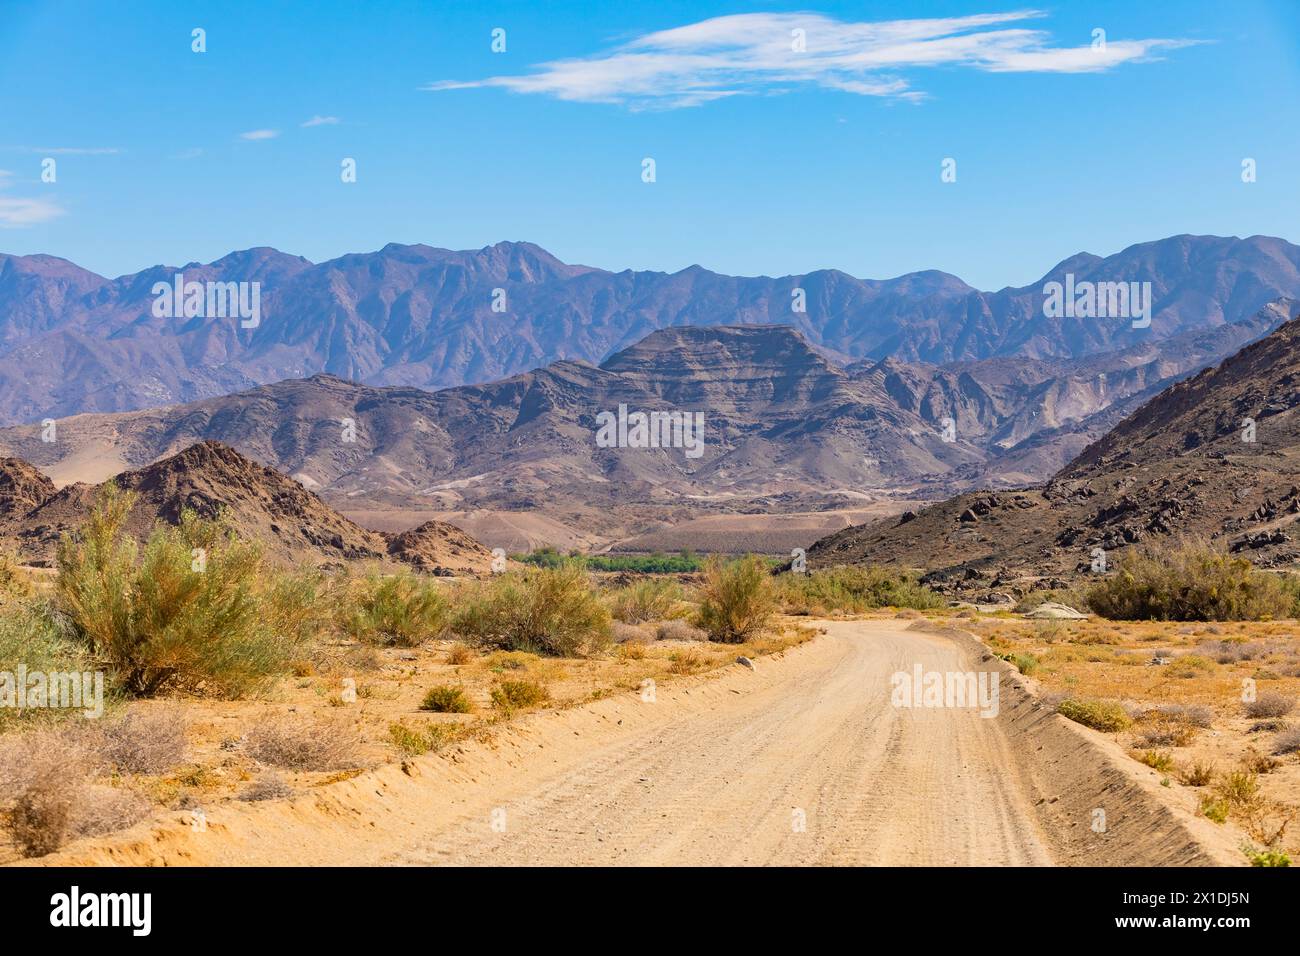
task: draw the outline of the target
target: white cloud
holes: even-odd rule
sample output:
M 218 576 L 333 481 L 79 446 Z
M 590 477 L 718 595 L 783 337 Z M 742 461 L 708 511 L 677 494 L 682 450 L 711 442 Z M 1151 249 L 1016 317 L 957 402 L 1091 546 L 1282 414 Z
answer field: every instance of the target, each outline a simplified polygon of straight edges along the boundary
M 305 128 L 327 125 L 338 125 L 341 121 L 338 117 L 314 115 L 312 118 L 299 125 Z
M 195 159 L 203 155 L 204 151 L 202 148 L 194 147 L 189 147 L 170 155 L 170 158 L 176 160 L 190 160 Z
M 14 199 L 0 197 L 0 228 L 21 228 L 49 221 L 63 214 L 64 210 L 55 204 L 41 199 Z
M 253 141 L 259 141 L 272 139 L 280 136 L 280 131 L 271 129 L 259 129 L 246 132 L 240 134 L 241 139 Z
M 693 106 L 732 95 L 784 93 L 799 86 L 821 87 L 858 95 L 917 100 L 926 96 L 900 74 L 905 70 L 952 65 L 989 72 L 1085 73 L 1108 70 L 1123 63 L 1150 61 L 1159 53 L 1197 42 L 1173 39 L 1116 40 L 1094 50 L 1089 40 L 1080 46 L 1054 47 L 1047 32 L 1018 25 L 1046 15 L 1039 10 L 941 18 L 849 23 L 815 13 L 767 13 L 724 16 L 641 36 L 597 55 L 541 63 L 529 74 L 464 81 L 439 81 L 422 87 L 431 91 L 491 87 L 573 101 L 623 104 L 635 109 Z M 802 31 L 804 49 L 796 52 L 795 31 Z

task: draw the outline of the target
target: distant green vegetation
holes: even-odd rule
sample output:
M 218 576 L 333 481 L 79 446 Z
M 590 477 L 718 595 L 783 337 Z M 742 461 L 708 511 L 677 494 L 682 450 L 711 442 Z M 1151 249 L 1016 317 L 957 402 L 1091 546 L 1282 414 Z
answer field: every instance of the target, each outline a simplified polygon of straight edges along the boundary
M 604 554 L 585 555 L 575 550 L 565 554 L 552 547 L 546 547 L 524 554 L 511 555 L 512 560 L 541 567 L 555 567 L 563 563 L 577 561 L 588 571 L 664 574 L 690 573 L 703 571 L 709 559 L 686 549 L 673 555 L 657 551 L 651 554 Z M 789 559 L 779 556 L 760 556 L 759 559 L 773 569 Z
M 834 611 L 859 612 L 888 607 L 928 610 L 946 606 L 947 599 L 919 583 L 918 575 L 880 567 L 840 566 L 801 574 L 784 574 L 778 581 L 778 598 L 786 613 L 819 615 Z
M 703 559 L 686 550 L 672 556 L 658 552 L 648 555 L 584 555 L 575 551 L 565 555 L 552 547 L 535 550 L 527 555 L 514 555 L 514 560 L 542 567 L 556 567 L 567 561 L 578 561 L 586 570 L 610 572 L 675 573 L 687 573 L 699 571 L 703 566 Z

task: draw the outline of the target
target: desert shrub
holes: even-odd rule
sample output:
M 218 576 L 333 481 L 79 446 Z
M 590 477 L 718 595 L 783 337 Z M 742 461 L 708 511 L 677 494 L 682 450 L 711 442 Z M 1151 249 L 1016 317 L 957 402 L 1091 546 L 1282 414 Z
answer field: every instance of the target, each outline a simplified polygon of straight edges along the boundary
M 1214 788 L 1216 795 L 1232 808 L 1247 807 L 1255 803 L 1260 797 L 1260 790 L 1257 773 L 1247 770 L 1229 772 L 1222 776 Z
M 22 571 L 14 554 L 6 548 L 0 548 L 0 607 L 7 607 L 18 601 L 25 600 L 32 595 L 32 586 L 27 574 Z
M 785 574 L 779 578 L 777 586 L 778 598 L 786 613 L 803 614 L 823 614 L 833 610 L 855 613 L 887 607 L 927 610 L 946 606 L 946 599 L 920 584 L 916 576 L 876 566 L 841 566 L 800 574 Z
M 1087 602 L 1093 611 L 1107 618 L 1122 620 L 1231 621 L 1240 620 L 1266 620 L 1288 616 L 1294 603 L 1277 575 L 1257 571 L 1249 560 L 1228 555 L 1202 542 L 1185 541 L 1171 547 L 1134 549 L 1120 557 L 1114 573 L 1087 591 Z
M 439 638 L 445 634 L 450 620 L 450 606 L 433 581 L 420 578 L 407 569 L 393 574 L 383 574 L 372 571 L 344 588 L 340 625 L 349 636 L 374 644 L 414 647 L 426 640 Z
M 331 770 L 351 768 L 358 765 L 359 735 L 350 723 L 289 714 L 261 721 L 246 736 L 246 751 L 261 763 L 292 770 Z
M 1112 701 L 1067 698 L 1060 701 L 1057 707 L 1058 713 L 1073 721 L 1103 732 L 1116 732 L 1124 730 L 1131 725 L 1131 718 L 1119 703 Z
M 1148 750 L 1134 754 L 1136 760 L 1162 773 L 1169 773 L 1174 767 L 1174 761 L 1171 755 L 1163 751 Z
M 1025 652 L 1023 653 L 1017 653 L 1011 656 L 1011 661 L 1021 673 L 1027 676 L 1031 675 L 1040 667 L 1041 663 L 1040 659 L 1032 653 Z
M 694 626 L 683 620 L 662 621 L 656 629 L 656 640 L 701 641 L 707 640 L 708 636 L 706 632 Z
M 391 723 L 388 729 L 390 742 L 404 756 L 417 756 L 436 751 L 464 735 L 465 731 L 460 724 L 427 724 L 422 727 L 413 727 L 401 722 Z
M 495 706 L 503 710 L 509 711 L 537 706 L 549 700 L 550 694 L 545 687 L 535 682 L 526 680 L 509 680 L 500 682 L 492 688 L 491 698 Z
M 80 731 L 40 729 L 26 734 L 10 736 L 0 741 L 0 809 L 4 809 L 10 835 L 21 855 L 31 857 L 49 854 L 70 840 L 85 836 L 99 835 L 135 824 L 149 812 L 149 802 L 134 791 L 93 784 L 92 777 L 102 768 L 101 760 L 90 745 L 90 736 Z
M 1252 660 L 1267 654 L 1267 649 L 1261 644 L 1254 642 L 1222 640 L 1218 641 L 1205 641 L 1198 645 L 1197 651 L 1220 664 L 1236 663 L 1245 660 Z
M 421 704 L 422 710 L 440 713 L 468 713 L 472 710 L 471 703 L 465 694 L 462 688 L 448 685 L 440 685 L 432 688 L 426 693 Z
M 1282 850 L 1261 850 L 1248 847 L 1244 849 L 1252 867 L 1288 867 L 1292 864 L 1289 856 Z
M 1258 695 L 1256 700 L 1243 703 L 1243 709 L 1246 716 L 1254 719 L 1265 718 L 1277 718 L 1284 717 L 1291 713 L 1295 706 L 1296 698 L 1277 691 L 1267 691 Z
M 330 580 L 321 572 L 314 570 L 270 574 L 266 580 L 261 593 L 263 618 L 271 633 L 292 646 L 301 647 L 328 631 L 334 622 L 334 605 Z
M 460 666 L 470 663 L 474 658 L 474 650 L 467 645 L 461 642 L 456 642 L 447 650 L 447 663 L 456 666 Z
M 1191 742 L 1195 735 L 1195 728 L 1184 722 L 1176 720 L 1162 720 L 1142 730 L 1137 739 L 1137 745 L 1148 747 L 1165 747 L 1169 746 L 1180 747 L 1185 746 Z
M 632 643 L 646 643 L 653 639 L 649 631 L 643 627 L 638 625 L 627 624 L 619 620 L 613 620 L 611 627 L 611 635 L 613 643 L 617 645 Z
M 8 811 L 8 824 L 11 835 L 20 853 L 28 857 L 45 855 L 55 850 L 71 837 L 74 808 L 80 799 L 93 768 L 93 755 L 79 742 L 64 734 L 43 730 L 0 741 L 0 802 Z
M 184 511 L 178 527 L 156 526 L 141 554 L 124 526 L 134 497 L 107 484 L 78 536 L 64 539 L 59 550 L 55 600 L 95 656 L 104 661 L 129 693 L 147 697 L 170 687 L 236 697 L 262 688 L 286 669 L 291 648 L 272 634 L 262 616 L 257 590 L 262 564 L 259 548 L 237 541 L 227 529 Z M 207 553 L 203 564 L 196 558 L 195 548 Z
M 1241 758 L 1241 765 L 1246 771 L 1260 775 L 1269 773 L 1277 769 L 1282 763 L 1274 757 L 1251 751 Z
M 1275 738 L 1273 751 L 1274 755 L 1285 755 L 1300 752 L 1300 728 L 1292 728 L 1283 731 Z
M 156 774 L 165 772 L 184 760 L 186 741 L 185 721 L 179 710 L 172 707 L 147 710 L 132 710 L 119 719 L 98 726 L 96 748 L 105 759 L 119 770 L 127 773 Z
M 1211 711 L 1202 705 L 1187 707 L 1176 704 L 1165 704 L 1153 709 L 1137 710 L 1136 714 L 1129 713 L 1144 725 L 1136 740 L 1138 745 L 1150 747 L 1185 746 L 1191 742 L 1198 729 L 1209 726 Z
M 452 628 L 458 635 L 481 646 L 562 656 L 583 656 L 598 652 L 608 646 L 611 636 L 611 621 L 609 611 L 593 589 L 585 571 L 578 563 L 569 562 L 553 567 L 539 567 L 501 575 L 465 595 L 453 619 Z
M 0 672 L 15 674 L 24 666 L 28 672 L 84 673 L 95 668 L 86 653 L 85 645 L 79 641 L 66 620 L 45 601 L 16 602 L 0 610 Z M 16 695 L 13 706 L 0 706 L 0 732 L 13 725 L 47 723 L 70 717 L 81 717 L 82 711 L 77 709 L 44 707 L 24 708 Z M 17 694 L 23 689 L 15 687 Z
M 741 643 L 767 629 L 777 607 L 770 574 L 764 562 L 752 555 L 729 562 L 714 557 L 706 564 L 699 595 L 698 625 L 706 632 L 711 640 L 727 643 Z
M 1194 762 L 1183 770 L 1181 776 L 1184 783 L 1189 786 L 1196 787 L 1206 787 L 1213 781 L 1215 774 L 1215 769 L 1213 764 L 1206 762 Z
M 644 622 L 666 620 L 678 615 L 682 597 L 682 590 L 678 582 L 670 578 L 647 578 L 616 590 L 609 597 L 609 604 L 613 618 L 626 624 L 636 625 Z
M 1230 808 L 1228 802 L 1222 799 L 1216 799 L 1209 796 L 1202 798 L 1199 808 L 1202 815 L 1216 823 L 1223 824 L 1228 819 Z
M 74 804 L 70 820 L 70 830 L 77 838 L 99 836 L 130 827 L 150 814 L 153 805 L 144 795 L 132 789 L 101 784 L 87 784 Z
M 291 786 L 277 774 L 271 771 L 266 771 L 261 774 L 242 792 L 238 795 L 237 799 L 246 802 L 258 802 L 281 799 L 287 799 L 293 796 L 294 792 Z
M 1152 708 L 1132 707 L 1131 716 L 1145 723 L 1163 724 L 1170 723 L 1183 724 L 1193 728 L 1204 729 L 1211 727 L 1213 719 L 1213 710 L 1205 705 L 1185 705 L 1169 703 Z
M 669 672 L 674 674 L 685 675 L 696 673 L 706 665 L 707 659 L 693 649 L 673 652 L 669 657 Z

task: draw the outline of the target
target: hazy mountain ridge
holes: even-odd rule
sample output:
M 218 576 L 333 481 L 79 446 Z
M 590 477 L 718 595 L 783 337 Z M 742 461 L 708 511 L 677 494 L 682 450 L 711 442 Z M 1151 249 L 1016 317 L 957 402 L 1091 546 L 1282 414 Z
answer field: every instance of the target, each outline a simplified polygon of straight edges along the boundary
M 392 244 L 372 253 L 349 254 L 318 265 L 265 247 L 235 252 L 207 265 L 159 266 L 109 281 L 51 256 L 0 257 L 0 422 L 32 421 L 90 411 L 119 411 L 189 401 L 321 372 L 374 385 L 410 385 L 426 389 L 501 379 L 563 359 L 597 363 L 663 327 L 785 323 L 796 327 L 814 347 L 840 362 L 889 359 L 936 364 L 1004 357 L 1073 360 L 1246 320 L 1270 300 L 1300 294 L 1300 248 L 1277 238 L 1177 237 L 1136 245 L 1105 258 L 1082 254 L 1068 258 L 1030 286 L 983 293 L 942 272 L 924 271 L 886 280 L 862 280 L 832 269 L 779 278 L 724 276 L 696 266 L 674 273 L 605 270 L 564 263 L 531 243 L 502 243 L 468 252 Z M 1081 281 L 1151 281 L 1154 321 L 1146 331 L 1118 319 L 1048 319 L 1042 313 L 1043 284 L 1070 271 Z M 178 270 L 191 280 L 261 282 L 262 322 L 248 330 L 230 319 L 160 319 L 152 316 L 153 283 L 170 281 Z M 792 292 L 803 289 L 807 311 L 794 311 Z M 496 289 L 504 290 L 504 312 L 492 311 Z

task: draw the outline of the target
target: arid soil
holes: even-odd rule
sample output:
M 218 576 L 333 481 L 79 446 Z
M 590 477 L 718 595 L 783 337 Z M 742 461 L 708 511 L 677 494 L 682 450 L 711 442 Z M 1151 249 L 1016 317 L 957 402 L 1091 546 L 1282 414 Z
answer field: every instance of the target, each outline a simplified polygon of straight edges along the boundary
M 1132 863 L 1167 865 L 1244 862 L 1231 831 L 1194 817 L 1185 797 L 1138 774 L 1115 744 L 1052 713 L 1028 693 L 1020 678 L 967 634 L 928 624 L 888 620 L 826 622 L 824 636 L 748 667 L 739 664 L 658 687 L 652 699 L 637 690 L 522 719 L 485 741 L 475 740 L 320 787 L 289 802 L 215 806 L 202 833 L 190 828 L 188 814 L 174 813 L 111 838 L 74 845 L 41 861 L 56 864 L 1008 864 Z M 933 671 L 987 670 L 1002 676 L 999 714 L 994 719 L 956 708 L 897 708 L 890 703 L 890 676 L 918 665 Z M 1107 810 L 1102 832 L 1090 826 L 1098 807 Z

